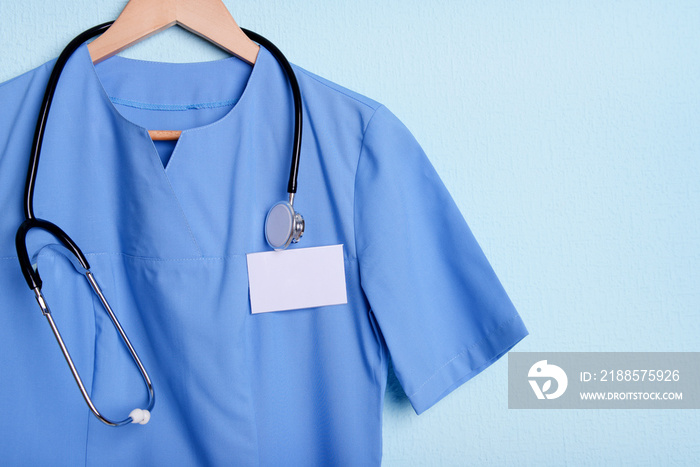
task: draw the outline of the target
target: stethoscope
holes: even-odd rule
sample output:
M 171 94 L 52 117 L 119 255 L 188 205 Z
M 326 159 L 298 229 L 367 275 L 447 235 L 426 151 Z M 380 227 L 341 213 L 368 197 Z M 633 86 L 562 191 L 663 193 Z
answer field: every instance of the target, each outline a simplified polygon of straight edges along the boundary
M 121 426 L 131 423 L 147 424 L 150 419 L 150 413 L 155 403 L 155 394 L 151 380 L 147 372 L 92 273 L 88 261 L 76 243 L 58 226 L 48 221 L 34 217 L 33 198 L 42 143 L 51 104 L 60 75 L 66 63 L 74 51 L 87 40 L 106 31 L 114 22 L 107 22 L 86 30 L 71 41 L 59 56 L 50 75 L 40 110 L 32 145 L 24 196 L 24 209 L 25 219 L 18 229 L 15 240 L 19 262 L 26 282 L 34 292 L 40 308 L 48 322 L 84 399 L 93 414 L 108 426 Z M 33 266 L 28 253 L 26 242 L 27 233 L 35 227 L 53 235 L 75 258 L 69 258 L 77 270 L 85 276 L 92 289 L 99 299 L 139 370 L 148 391 L 148 401 L 145 408 L 135 408 L 124 420 L 112 421 L 98 411 L 86 389 L 51 314 L 49 307 L 41 291 L 42 283 L 38 270 Z M 275 250 L 284 250 L 292 243 L 298 242 L 304 231 L 304 218 L 293 208 L 294 198 L 297 188 L 297 178 L 301 147 L 302 122 L 301 94 L 293 69 L 282 53 L 268 40 L 256 33 L 242 28 L 249 38 L 264 45 L 272 54 L 283 68 L 293 93 L 295 116 L 292 162 L 287 189 L 289 201 L 281 201 L 273 205 L 265 219 L 265 235 L 267 243 Z

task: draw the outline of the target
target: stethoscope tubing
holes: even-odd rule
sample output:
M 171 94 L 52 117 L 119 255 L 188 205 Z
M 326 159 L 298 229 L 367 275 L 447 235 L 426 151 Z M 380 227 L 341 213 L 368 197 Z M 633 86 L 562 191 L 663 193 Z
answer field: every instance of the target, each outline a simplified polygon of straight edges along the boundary
M 35 216 L 33 202 L 42 145 L 51 105 L 60 76 L 69 58 L 85 41 L 106 31 L 114 22 L 110 21 L 88 29 L 73 39 L 63 50 L 56 61 L 48 80 L 38 117 L 32 144 L 25 186 L 23 205 L 25 218 L 16 233 L 15 240 L 18 258 L 23 274 L 28 285 L 33 290 L 42 313 L 46 317 L 83 397 L 93 414 L 106 424 L 112 426 L 122 426 L 129 423 L 147 423 L 150 418 L 150 412 L 155 402 L 155 394 L 151 380 L 136 352 L 93 276 L 87 259 L 75 242 L 63 230 L 53 223 Z M 29 231 L 35 228 L 43 230 L 51 234 L 57 239 L 73 254 L 84 269 L 83 273 L 100 300 L 140 372 L 148 391 L 148 401 L 146 409 L 134 409 L 127 418 L 119 421 L 113 421 L 102 415 L 94 405 L 73 362 L 72 358 L 53 319 L 50 309 L 41 291 L 42 281 L 38 271 L 31 263 L 26 242 Z M 295 114 L 294 134 L 291 165 L 288 186 L 290 209 L 297 189 L 297 180 L 301 147 L 302 117 L 302 103 L 300 89 L 291 65 L 277 47 L 268 40 L 256 33 L 243 29 L 244 33 L 253 40 L 258 42 L 270 51 L 282 67 L 287 77 L 292 90 Z M 300 232 L 296 232 L 296 241 L 303 231 L 303 219 Z
M 25 219 L 35 219 L 33 206 L 34 190 L 36 182 L 43 139 L 51 105 L 61 73 L 66 63 L 75 50 L 89 39 L 106 31 L 113 24 L 113 20 L 93 27 L 85 31 L 73 39 L 64 49 L 59 56 L 53 68 L 47 84 L 35 130 L 30 157 L 30 161 L 25 185 L 24 202 L 24 207 Z
M 283 68 L 286 75 L 292 91 L 294 104 L 295 118 L 292 153 L 292 160 L 287 190 L 289 194 L 295 194 L 297 191 L 297 183 L 301 146 L 301 141 L 303 121 L 303 113 L 301 95 L 297 79 L 293 70 L 286 58 L 278 48 L 271 42 L 262 36 L 245 28 L 241 28 L 246 35 L 251 39 L 265 46 L 277 60 Z

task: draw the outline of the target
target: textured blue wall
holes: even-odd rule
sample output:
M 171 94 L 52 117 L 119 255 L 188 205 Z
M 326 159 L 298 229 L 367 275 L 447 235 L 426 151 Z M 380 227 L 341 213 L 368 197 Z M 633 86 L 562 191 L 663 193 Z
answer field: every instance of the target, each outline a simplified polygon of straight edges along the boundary
M 459 1 L 425 2 L 402 0 L 341 2 L 280 0 L 261 2 L 225 1 L 240 25 L 262 33 L 275 42 L 295 64 L 381 102 L 401 118 L 423 146 L 464 215 L 532 334 L 514 349 L 518 351 L 700 351 L 700 3 L 695 1 Z M 692 410 L 515 411 L 507 409 L 507 361 L 503 359 L 417 418 L 394 378 L 388 391 L 384 416 L 384 465 L 469 464 L 588 465 L 605 463 L 647 465 L 696 463 L 700 455 L 700 416 Z M 0 82 L 56 57 L 67 42 L 83 29 L 118 16 L 126 0 L 0 1 Z M 123 56 L 166 61 L 202 61 L 227 55 L 185 31 L 173 27 L 123 52 Z

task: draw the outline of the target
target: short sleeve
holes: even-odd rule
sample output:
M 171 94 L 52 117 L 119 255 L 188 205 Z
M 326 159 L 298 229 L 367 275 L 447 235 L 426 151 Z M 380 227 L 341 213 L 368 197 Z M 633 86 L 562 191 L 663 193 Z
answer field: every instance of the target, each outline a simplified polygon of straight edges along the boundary
M 386 107 L 380 106 L 375 112 L 365 132 L 355 180 L 355 240 L 362 288 L 389 352 L 395 373 L 415 411 L 419 415 L 497 360 L 529 333 L 452 198 L 422 149 L 407 128 Z

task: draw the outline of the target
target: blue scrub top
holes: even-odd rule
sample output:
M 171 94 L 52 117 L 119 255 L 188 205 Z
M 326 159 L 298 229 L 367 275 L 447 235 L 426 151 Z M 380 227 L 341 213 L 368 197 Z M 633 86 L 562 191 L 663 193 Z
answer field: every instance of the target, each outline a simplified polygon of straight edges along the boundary
M 423 412 L 499 358 L 529 333 L 442 182 L 411 132 L 384 106 L 294 65 L 303 97 L 304 134 L 295 207 L 305 216 L 307 229 L 297 248 L 343 244 L 348 304 L 256 314 L 250 314 L 246 253 L 268 251 L 262 224 L 272 204 L 285 198 L 291 155 L 294 104 L 285 74 L 263 46 L 253 67 L 236 58 L 198 63 L 161 63 L 114 57 L 94 66 L 84 43 L 70 58 L 59 82 L 47 126 L 35 196 L 35 214 L 61 226 L 85 252 L 93 272 L 149 372 L 157 394 L 150 424 L 110 428 L 90 414 L 18 265 L 13 238 L 21 220 L 24 183 L 35 122 L 53 60 L 0 85 L 0 378 L 0 457 L 4 464 L 175 465 L 227 464 L 246 465 L 380 465 L 382 450 L 382 415 L 389 360 L 416 414 Z M 31 231 L 28 244 L 44 281 L 44 294 L 97 408 L 110 418 L 121 419 L 147 399 L 141 377 L 86 281 L 78 274 L 47 233 Z M 178 142 L 152 142 L 146 129 L 184 129 Z

